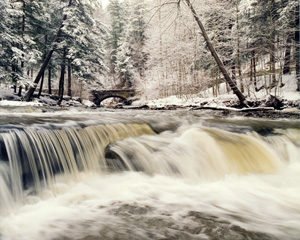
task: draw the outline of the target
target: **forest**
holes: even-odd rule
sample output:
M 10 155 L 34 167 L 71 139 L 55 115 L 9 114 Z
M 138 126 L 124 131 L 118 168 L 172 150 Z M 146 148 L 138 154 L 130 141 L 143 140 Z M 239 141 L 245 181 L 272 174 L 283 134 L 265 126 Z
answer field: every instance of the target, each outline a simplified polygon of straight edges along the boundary
M 263 89 L 266 94 L 279 92 L 283 85 L 281 76 L 295 72 L 296 91 L 300 91 L 299 58 L 299 2 L 295 0 L 209 0 L 205 1 L 173 0 L 111 0 L 105 5 L 99 0 L 0 0 L 0 14 L 2 18 L 0 25 L 0 87 L 13 87 L 16 94 L 30 100 L 34 94 L 38 97 L 43 93 L 58 95 L 61 101 L 64 95 L 86 98 L 90 91 L 96 89 L 123 89 L 134 88 L 151 98 L 161 98 L 174 95 L 182 97 L 198 93 L 211 87 L 214 96 L 218 96 L 220 84 L 226 81 L 228 91 L 236 89 L 244 96 L 250 96 Z M 223 67 L 219 65 L 211 51 L 211 47 L 215 52 Z M 228 83 L 227 78 L 234 84 Z

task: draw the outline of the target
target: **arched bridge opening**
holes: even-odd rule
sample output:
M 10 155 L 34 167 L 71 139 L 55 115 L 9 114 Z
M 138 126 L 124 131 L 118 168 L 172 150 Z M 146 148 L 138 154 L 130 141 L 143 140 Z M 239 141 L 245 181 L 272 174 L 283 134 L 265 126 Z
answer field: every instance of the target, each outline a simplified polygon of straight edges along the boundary
M 123 89 L 121 90 L 99 90 L 97 91 L 95 90 L 91 92 L 93 97 L 92 101 L 98 106 L 100 106 L 101 102 L 109 98 L 119 98 L 121 99 L 128 104 L 130 104 L 129 98 L 130 100 L 130 98 L 135 96 L 135 91 L 130 89 Z
M 122 100 L 124 102 L 128 101 L 127 100 L 127 99 L 121 96 L 115 95 L 111 95 L 113 96 L 107 96 L 101 99 L 99 99 L 98 104 L 95 105 L 99 106 L 101 103 L 102 102 L 107 99 L 112 98 L 118 98 Z

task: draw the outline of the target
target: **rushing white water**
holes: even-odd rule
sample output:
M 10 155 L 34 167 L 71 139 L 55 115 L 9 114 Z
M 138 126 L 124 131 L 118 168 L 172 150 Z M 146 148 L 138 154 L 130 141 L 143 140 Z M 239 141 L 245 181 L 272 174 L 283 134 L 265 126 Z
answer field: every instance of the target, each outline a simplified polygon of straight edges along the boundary
M 41 129 L 34 131 L 30 128 L 2 133 L 1 138 L 10 153 L 7 157 L 10 162 L 0 161 L 0 240 L 79 239 L 263 239 L 300 239 L 300 129 L 293 127 L 282 127 L 286 123 L 282 122 L 273 127 L 271 133 L 262 135 L 252 127 L 262 123 L 253 120 L 255 124 L 238 127 L 238 121 L 227 123 L 220 128 L 212 127 L 217 122 L 211 121 L 184 124 L 173 131 L 164 131 L 155 135 L 147 125 L 134 124 L 132 125 L 120 124 L 92 126 L 77 130 L 73 127 L 55 130 Z M 9 170 L 16 159 L 23 159 L 18 154 L 24 156 L 33 155 L 32 159 L 45 161 L 45 171 L 33 173 L 33 185 L 25 190 L 10 176 L 16 172 Z M 48 161 L 53 160 L 53 150 L 58 151 L 55 161 L 61 161 L 63 172 L 52 173 Z M 19 145 L 13 146 L 16 137 L 23 147 L 29 144 L 26 154 L 16 153 Z M 229 130 L 234 128 L 247 129 L 236 133 Z M 109 148 L 104 153 L 104 148 L 109 144 Z M 40 154 L 37 158 L 35 148 Z M 37 169 L 31 164 L 31 170 Z M 108 133 L 100 136 L 100 132 Z M 42 174 L 49 175 L 43 178 Z

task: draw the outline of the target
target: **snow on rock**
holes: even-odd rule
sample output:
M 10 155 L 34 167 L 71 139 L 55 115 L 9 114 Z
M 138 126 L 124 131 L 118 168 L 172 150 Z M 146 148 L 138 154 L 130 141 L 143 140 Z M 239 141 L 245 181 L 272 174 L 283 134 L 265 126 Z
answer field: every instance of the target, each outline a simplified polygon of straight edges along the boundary
M 149 100 L 143 100 L 137 101 L 132 105 L 147 105 L 151 108 L 159 107 L 172 106 L 172 105 L 185 107 L 198 106 L 214 107 L 223 106 L 225 107 L 234 105 L 238 102 L 236 96 L 233 94 L 225 94 L 217 97 L 206 97 L 208 98 L 201 97 L 197 95 L 181 96 L 171 96 L 164 98 L 155 99 Z
M 57 101 L 53 99 L 52 99 L 48 96 L 41 96 L 39 100 L 38 100 L 39 102 L 44 104 L 48 106 L 55 106 L 57 105 Z
M 4 100 L 0 101 L 0 106 L 43 106 L 43 104 L 38 102 L 29 102 L 17 101 Z
M 92 102 L 88 100 L 84 100 L 83 99 L 82 104 L 87 107 L 92 107 L 96 105 Z
M 20 96 L 19 98 L 18 96 L 14 94 L 12 89 L 0 89 L 0 100 L 20 100 Z

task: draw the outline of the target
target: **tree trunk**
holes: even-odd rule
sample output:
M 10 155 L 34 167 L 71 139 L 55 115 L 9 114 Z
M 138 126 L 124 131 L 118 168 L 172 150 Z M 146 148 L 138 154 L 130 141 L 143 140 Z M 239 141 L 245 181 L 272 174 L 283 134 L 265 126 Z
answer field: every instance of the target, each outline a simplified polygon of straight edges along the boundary
M 26 101 L 30 101 L 37 86 L 40 80 L 43 75 L 50 60 L 54 51 L 54 49 L 51 49 L 48 54 L 39 71 L 36 77 L 34 83 L 33 81 L 33 86 L 31 86 L 26 95 Z M 63 18 L 63 22 L 58 31 L 55 40 L 54 38 L 54 42 L 58 42 L 60 38 L 62 33 L 62 29 L 64 26 L 64 22 L 67 18 L 67 15 L 64 15 Z M 69 0 L 69 2 L 68 6 L 70 7 L 72 4 L 72 0 Z
M 162 34 L 162 26 L 161 22 L 162 20 L 161 7 L 160 7 L 158 11 L 160 12 L 158 12 L 159 22 L 159 48 L 160 46 L 159 53 L 160 69 L 161 71 L 163 68 L 163 52 L 162 48 L 163 50 Z M 161 0 L 159 0 L 159 6 L 161 6 L 162 2 L 161 4 Z
M 17 93 L 17 86 L 16 73 L 17 69 L 15 64 L 13 62 L 11 66 L 12 72 L 12 81 L 14 84 L 13 89 L 14 87 L 14 93 Z
M 61 67 L 61 73 L 59 83 L 59 94 L 58 92 L 59 97 L 59 101 L 60 103 L 63 99 L 64 91 L 65 75 L 66 67 L 66 63 L 67 49 L 65 48 L 64 47 L 63 52 Z
M 242 93 L 244 93 L 244 89 L 243 78 L 241 69 L 240 56 L 239 49 L 237 49 L 237 60 L 238 70 L 240 82 L 240 88 Z
M 291 50 L 291 42 L 292 38 L 289 33 L 287 39 L 285 52 L 284 65 L 283 70 L 283 74 L 287 74 L 290 73 L 290 66 Z
M 59 103 L 61 103 L 63 99 L 64 91 L 64 81 L 65 75 L 66 61 L 66 57 L 67 51 L 65 48 L 63 51 L 63 58 L 61 66 L 61 73 L 59 83 L 59 94 L 58 92 L 59 98 Z
M 237 67 L 239 75 L 240 83 L 240 89 L 243 94 L 244 92 L 244 87 L 242 73 L 241 69 L 240 54 L 240 46 L 239 29 L 239 7 L 238 9 L 239 4 L 237 0 L 236 2 L 236 20 L 237 36 L 237 51 L 236 55 L 237 63 Z
M 24 40 L 25 25 L 25 20 L 26 22 L 25 15 L 25 8 L 26 6 L 25 1 L 21 1 L 23 2 L 23 9 L 22 24 L 22 28 L 21 26 L 22 32 L 22 37 Z M 23 70 L 24 66 L 24 60 L 23 60 L 25 56 L 24 55 L 22 52 L 22 56 L 23 58 L 21 62 L 21 67 Z M 22 44 L 22 51 L 24 51 L 24 47 Z
M 43 74 L 41 79 L 40 90 L 39 88 L 38 98 L 40 98 L 42 92 L 44 81 L 44 74 Z
M 72 60 L 68 59 L 68 94 L 67 92 L 68 96 L 72 97 L 72 90 L 71 81 L 72 83 L 71 74 L 71 61 Z
M 21 97 L 22 93 L 22 86 L 19 86 L 18 96 Z
M 223 75 L 225 79 L 231 88 L 238 98 L 242 106 L 243 105 L 247 105 L 245 96 L 242 94 L 230 77 L 224 66 L 224 65 L 220 59 L 212 45 L 204 27 L 190 1 L 191 0 L 185 0 L 193 15 L 195 20 L 200 28 L 206 43 L 219 68 Z
M 271 81 L 271 88 L 275 87 L 277 84 L 276 77 L 275 73 L 276 75 L 275 66 L 275 55 L 274 57 L 275 52 L 275 48 L 272 46 L 271 45 L 270 60 L 270 65 Z
M 250 84 L 254 83 L 253 82 L 253 57 L 251 57 L 250 64 Z
M 232 81 L 235 82 L 236 85 L 236 65 L 234 61 L 233 61 L 231 69 L 232 75 Z M 226 83 L 226 87 L 228 94 L 230 90 L 230 87 L 228 83 Z
M 257 85 L 256 70 L 256 61 L 255 50 L 252 51 L 253 66 L 253 78 L 255 90 L 257 92 L 258 90 Z
M 80 91 L 79 95 L 81 100 L 82 100 L 83 89 L 84 85 L 82 81 L 80 83 Z
M 250 98 L 250 88 L 252 87 L 253 81 L 253 59 L 251 56 L 250 63 L 250 83 L 248 87 L 248 95 Z
M 59 99 L 58 103 L 59 101 L 59 105 L 61 103 L 63 99 L 64 89 L 64 78 L 65 70 L 65 66 L 63 63 L 61 66 L 61 73 L 59 83 L 59 90 L 58 95 Z
M 274 12 L 275 0 L 273 0 L 269 1 L 270 5 L 269 4 L 270 18 L 270 40 L 269 38 L 270 46 L 270 63 L 271 81 L 271 88 L 275 87 L 277 84 L 276 76 L 275 61 L 275 37 L 276 37 L 274 21 L 273 22 L 274 16 Z
M 26 101 L 30 101 L 37 86 L 37 85 L 39 82 L 44 73 L 45 70 L 51 58 L 54 51 L 53 49 L 48 53 L 47 57 L 44 62 L 39 72 L 38 73 L 37 77 L 36 77 L 34 82 L 32 87 L 31 85 L 26 95 Z
M 50 65 L 48 68 L 48 93 L 51 94 L 52 94 L 51 81 L 51 76 L 52 78 L 51 73 L 52 70 Z
M 39 99 L 40 97 L 42 92 L 44 81 L 45 75 L 45 71 L 44 71 L 41 78 L 41 82 L 39 91 L 38 96 Z M 48 36 L 46 34 L 45 36 L 45 44 L 44 49 L 43 60 L 45 60 L 47 52 L 46 54 L 46 48 L 48 40 Z
M 300 91 L 300 63 L 299 65 L 300 59 L 300 51 L 299 30 L 299 17 L 300 19 L 299 10 L 299 5 L 297 5 L 297 8 L 295 12 L 296 19 L 295 20 L 296 28 L 297 28 L 295 32 L 295 46 L 296 44 L 295 52 L 296 70 L 297 86 L 298 84 L 297 91 Z

